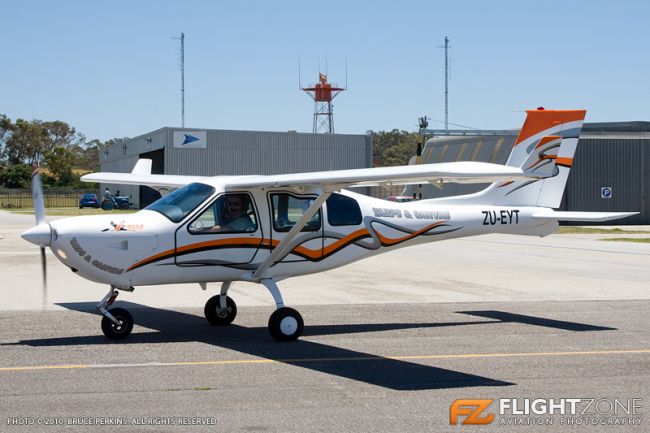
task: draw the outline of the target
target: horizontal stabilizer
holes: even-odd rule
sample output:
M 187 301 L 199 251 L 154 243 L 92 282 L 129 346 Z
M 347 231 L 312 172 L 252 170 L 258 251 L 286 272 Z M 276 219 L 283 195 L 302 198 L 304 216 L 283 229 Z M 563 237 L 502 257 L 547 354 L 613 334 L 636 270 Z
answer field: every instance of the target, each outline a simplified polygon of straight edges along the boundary
M 533 218 L 538 219 L 545 220 L 572 221 L 599 222 L 619 219 L 638 214 L 640 212 L 595 212 L 561 211 L 554 211 L 550 209 L 533 214 Z

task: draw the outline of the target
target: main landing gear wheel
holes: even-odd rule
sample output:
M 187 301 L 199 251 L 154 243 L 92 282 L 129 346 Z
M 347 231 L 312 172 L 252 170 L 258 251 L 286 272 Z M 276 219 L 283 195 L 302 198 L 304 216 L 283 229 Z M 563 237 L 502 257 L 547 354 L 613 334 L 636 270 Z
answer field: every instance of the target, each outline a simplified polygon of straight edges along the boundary
M 302 317 L 298 311 L 288 307 L 283 307 L 278 309 L 270 316 L 268 324 L 269 331 L 272 337 L 279 341 L 294 341 L 301 335 L 304 327 L 304 322 Z
M 101 325 L 102 330 L 106 337 L 115 340 L 120 340 L 129 336 L 133 328 L 134 322 L 132 316 L 127 310 L 120 308 L 113 308 L 108 311 L 109 313 L 118 320 L 119 324 L 114 323 L 111 319 L 105 316 L 102 318 Z
M 229 325 L 235 319 L 237 312 L 237 308 L 233 299 L 228 296 L 226 298 L 226 309 L 220 309 L 220 299 L 222 295 L 217 295 L 210 298 L 205 304 L 204 313 L 206 318 L 210 324 L 221 326 Z

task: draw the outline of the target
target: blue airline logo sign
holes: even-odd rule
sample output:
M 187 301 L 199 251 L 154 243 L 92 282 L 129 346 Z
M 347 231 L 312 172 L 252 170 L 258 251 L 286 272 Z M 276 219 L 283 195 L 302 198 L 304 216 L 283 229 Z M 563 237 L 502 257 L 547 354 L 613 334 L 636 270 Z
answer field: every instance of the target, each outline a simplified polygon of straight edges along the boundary
M 173 131 L 173 148 L 207 148 L 207 131 Z
M 185 145 L 193 142 L 199 140 L 199 139 L 189 134 L 183 134 L 185 135 L 185 139 L 182 145 Z

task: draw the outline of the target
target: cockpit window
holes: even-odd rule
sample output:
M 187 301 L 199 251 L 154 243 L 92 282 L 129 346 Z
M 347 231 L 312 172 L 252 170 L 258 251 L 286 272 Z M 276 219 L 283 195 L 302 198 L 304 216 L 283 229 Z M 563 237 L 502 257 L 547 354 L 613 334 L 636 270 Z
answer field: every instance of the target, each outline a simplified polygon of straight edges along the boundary
M 200 183 L 191 183 L 161 198 L 144 209 L 151 210 L 161 213 L 173 222 L 178 223 L 197 207 L 201 203 L 213 194 L 215 190 L 213 187 Z

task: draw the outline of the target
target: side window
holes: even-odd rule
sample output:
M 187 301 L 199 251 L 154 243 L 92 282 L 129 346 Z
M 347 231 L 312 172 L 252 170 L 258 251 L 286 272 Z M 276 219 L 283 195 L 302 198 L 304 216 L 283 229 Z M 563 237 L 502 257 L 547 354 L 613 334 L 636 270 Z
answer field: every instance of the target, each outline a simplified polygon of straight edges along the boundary
M 328 223 L 332 226 L 358 225 L 362 223 L 362 216 L 360 208 L 357 201 L 349 197 L 334 192 L 326 201 L 328 221 Z
M 282 232 L 288 232 L 298 221 L 315 200 L 315 198 L 299 198 L 285 193 L 280 194 L 272 194 L 271 197 L 273 212 L 273 226 L 275 231 Z M 321 225 L 320 209 L 310 219 L 301 231 L 316 231 L 320 229 Z
M 222 195 L 214 202 L 196 219 L 192 222 L 188 228 L 189 232 L 194 234 L 219 233 L 246 233 L 255 232 L 258 226 L 253 204 L 249 195 L 236 193 Z

